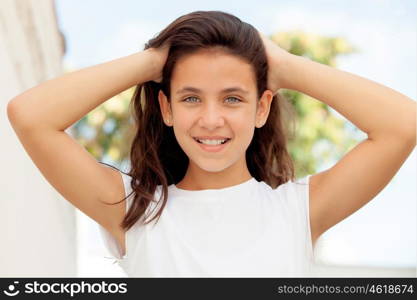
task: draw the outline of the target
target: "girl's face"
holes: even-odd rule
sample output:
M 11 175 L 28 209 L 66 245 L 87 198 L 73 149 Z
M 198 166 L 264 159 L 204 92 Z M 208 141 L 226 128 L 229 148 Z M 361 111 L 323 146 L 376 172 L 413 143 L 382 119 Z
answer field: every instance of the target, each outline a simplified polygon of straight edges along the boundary
M 211 172 L 219 172 L 234 165 L 237 169 L 246 168 L 245 153 L 254 135 L 255 126 L 260 128 L 266 121 L 273 95 L 271 91 L 265 90 L 258 104 L 255 76 L 251 66 L 238 57 L 211 49 L 198 52 L 181 58 L 175 65 L 171 79 L 171 108 L 162 90 L 159 94 L 159 101 L 165 124 L 173 127 L 174 133 L 179 144 L 190 160 L 190 167 Z M 228 139 L 224 145 L 210 145 L 220 140 Z

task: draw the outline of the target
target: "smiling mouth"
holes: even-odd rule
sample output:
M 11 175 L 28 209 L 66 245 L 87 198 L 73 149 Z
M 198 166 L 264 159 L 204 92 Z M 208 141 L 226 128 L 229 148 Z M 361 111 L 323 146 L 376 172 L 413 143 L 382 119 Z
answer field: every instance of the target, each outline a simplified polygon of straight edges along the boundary
M 193 138 L 194 140 L 200 144 L 202 144 L 210 146 L 215 146 L 225 144 L 229 141 L 232 139 L 230 138 L 226 138 L 222 140 L 205 140 L 203 139 L 201 140 L 194 137 Z

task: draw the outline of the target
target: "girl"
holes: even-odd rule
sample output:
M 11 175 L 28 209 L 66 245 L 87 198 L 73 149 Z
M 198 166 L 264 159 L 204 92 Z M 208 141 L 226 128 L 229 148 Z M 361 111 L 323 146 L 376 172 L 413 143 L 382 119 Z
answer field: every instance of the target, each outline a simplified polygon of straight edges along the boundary
M 263 277 L 308 276 L 313 259 L 313 245 L 322 233 L 360 208 L 378 194 L 396 173 L 415 146 L 416 103 L 404 95 L 369 80 L 288 53 L 257 32 L 255 28 L 232 15 L 217 11 L 198 11 L 180 17 L 147 43 L 144 50 L 135 54 L 61 76 L 31 89 L 14 98 L 8 105 L 8 117 L 23 146 L 44 176 L 63 197 L 97 222 L 105 242 L 114 257 L 130 277 L 189 277 L 234 276 Z M 293 164 L 286 148 L 284 101 L 278 93 L 280 88 L 297 90 L 328 104 L 368 134 L 368 138 L 353 149 L 330 169 L 295 180 Z M 137 132 L 131 147 L 131 171 L 127 174 L 99 163 L 64 131 L 104 101 L 137 84 L 133 100 Z

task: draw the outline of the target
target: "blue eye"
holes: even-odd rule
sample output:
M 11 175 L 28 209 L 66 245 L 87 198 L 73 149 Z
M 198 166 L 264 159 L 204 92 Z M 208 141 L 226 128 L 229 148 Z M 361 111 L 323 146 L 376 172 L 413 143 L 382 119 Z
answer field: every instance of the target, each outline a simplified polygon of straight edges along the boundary
M 192 97 L 188 97 L 183 100 L 183 101 L 191 103 L 195 103 L 197 101 L 186 101 L 189 99 L 199 99 L 196 97 L 190 96 Z M 231 103 L 236 103 L 241 102 L 241 100 L 235 97 L 229 97 L 225 99 L 235 99 L 235 101 L 231 101 Z
M 183 101 L 187 102 L 191 102 L 192 103 L 196 101 L 186 101 L 189 99 L 194 99 L 192 98 L 197 99 L 196 97 L 190 96 L 192 97 L 188 97 L 183 100 Z
M 229 97 L 226 99 L 234 99 L 238 101 L 232 101 L 232 103 L 236 103 L 241 102 L 241 100 L 235 97 Z

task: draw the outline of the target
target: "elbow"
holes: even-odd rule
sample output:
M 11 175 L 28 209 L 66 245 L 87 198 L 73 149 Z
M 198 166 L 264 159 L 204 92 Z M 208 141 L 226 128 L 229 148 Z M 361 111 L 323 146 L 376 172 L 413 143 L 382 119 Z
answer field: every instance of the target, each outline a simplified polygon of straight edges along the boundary
M 415 132 L 410 135 L 412 136 L 410 136 L 408 141 L 409 141 L 411 147 L 414 148 L 416 145 L 416 132 Z
M 413 108 L 411 111 L 411 117 L 409 123 L 408 121 L 407 131 L 406 129 L 407 134 L 404 136 L 406 136 L 413 147 L 416 145 L 417 125 L 416 126 L 417 109 L 416 111 L 417 104 L 415 103 L 413 103 Z
M 398 118 L 398 119 L 403 121 L 401 121 L 402 125 L 401 127 L 402 128 L 397 131 L 398 137 L 402 138 L 409 145 L 413 147 L 416 145 L 416 136 L 417 132 L 416 121 L 417 110 L 416 109 L 417 105 L 415 102 L 411 102 L 407 114 L 405 114 Z
M 15 122 L 17 113 L 16 100 L 12 99 L 14 100 L 9 101 L 7 105 L 7 115 L 9 122 L 13 125 Z
M 408 128 L 402 131 L 401 131 L 397 134 L 397 138 L 400 138 L 403 143 L 412 148 L 414 148 L 416 144 L 416 129 L 415 125 L 413 126 L 409 126 L 412 128 Z
M 20 99 L 15 98 L 8 102 L 7 107 L 7 115 L 9 122 L 12 126 L 15 131 L 26 130 L 32 126 L 30 125 L 29 124 L 28 119 L 26 111 L 21 105 L 21 99 Z
M 13 129 L 16 133 L 18 133 L 18 129 L 20 126 L 18 127 L 17 117 L 19 114 L 15 100 L 12 100 L 8 102 L 7 107 L 7 117 Z
M 414 125 L 412 125 L 406 130 L 404 130 L 402 135 L 400 135 L 400 136 L 405 143 L 410 147 L 413 149 L 415 147 L 416 143 L 416 138 L 417 130 L 416 132 L 415 118 L 414 121 Z

